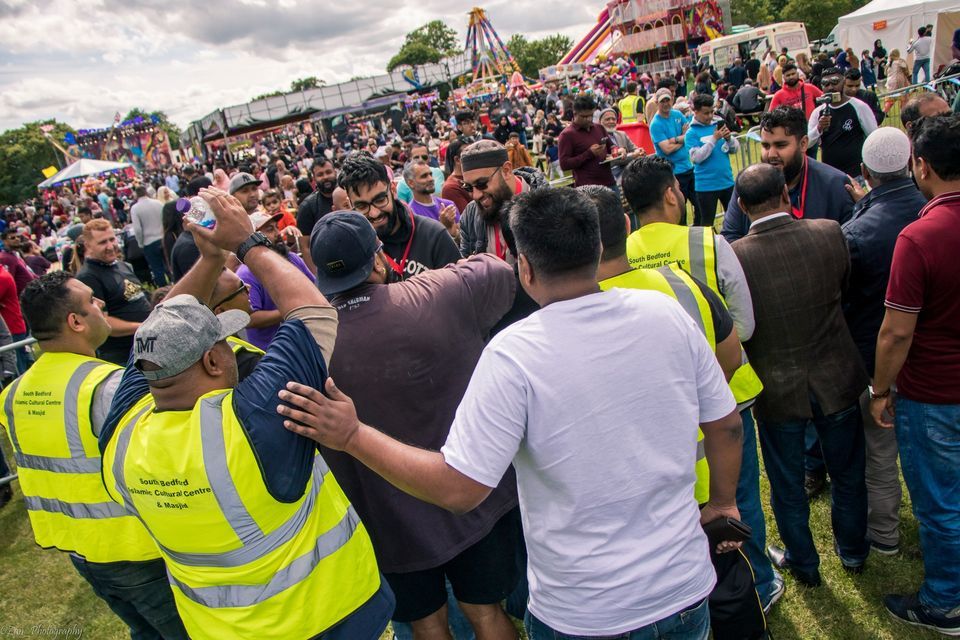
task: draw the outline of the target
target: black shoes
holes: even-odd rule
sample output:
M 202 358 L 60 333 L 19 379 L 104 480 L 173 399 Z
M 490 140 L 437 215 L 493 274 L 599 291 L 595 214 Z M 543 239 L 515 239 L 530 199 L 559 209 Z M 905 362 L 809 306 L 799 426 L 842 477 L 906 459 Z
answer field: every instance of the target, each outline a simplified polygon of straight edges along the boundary
M 836 541 L 834 541 L 834 549 L 837 556 L 840 561 L 843 568 L 848 574 L 858 575 L 863 573 L 865 566 L 865 560 L 858 562 L 847 561 L 841 554 L 839 547 Z
M 772 545 L 767 547 L 767 554 L 770 559 L 773 566 L 779 570 L 784 571 L 788 571 L 800 584 L 810 587 L 818 587 L 822 585 L 822 580 L 818 570 L 811 572 L 804 571 L 791 567 L 785 549 Z
M 917 594 L 907 595 L 888 595 L 884 597 L 884 606 L 893 618 L 901 622 L 915 626 L 930 629 L 948 636 L 960 636 L 960 615 L 949 616 L 938 612 L 920 603 Z
M 812 500 L 822 493 L 826 486 L 826 472 L 824 468 L 816 471 L 806 471 L 804 479 L 804 488 L 808 501 Z
M 0 508 L 5 507 L 9 503 L 13 496 L 13 492 L 10 483 L 0 486 Z

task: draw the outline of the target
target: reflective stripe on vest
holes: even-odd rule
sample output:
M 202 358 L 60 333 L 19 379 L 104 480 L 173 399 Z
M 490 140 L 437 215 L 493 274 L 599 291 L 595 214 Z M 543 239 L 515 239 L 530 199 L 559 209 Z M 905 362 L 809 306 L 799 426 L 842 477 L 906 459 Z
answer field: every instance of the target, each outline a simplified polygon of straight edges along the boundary
M 704 242 L 704 227 L 697 226 L 689 227 L 688 236 L 689 272 L 693 277 L 711 286 L 707 274 L 707 269 Z M 716 291 L 719 296 L 720 291 Z
M 299 508 L 279 527 L 268 534 L 264 533 L 243 504 L 227 465 L 227 455 L 223 432 L 222 403 L 226 393 L 201 400 L 200 409 L 201 437 L 204 465 L 211 488 L 226 520 L 241 542 L 241 546 L 231 551 L 219 553 L 188 553 L 175 551 L 157 542 L 163 552 L 172 561 L 185 566 L 231 568 L 242 566 L 260 559 L 294 539 L 312 513 L 328 468 L 321 455 L 314 456 L 312 482 Z M 361 519 L 350 505 L 339 523 L 319 536 L 313 549 L 276 573 L 268 583 L 253 585 L 222 585 L 192 588 L 170 575 L 170 582 L 180 588 L 186 597 L 201 605 L 214 608 L 251 606 L 259 603 L 306 579 L 321 561 L 349 542 Z M 128 421 L 119 436 L 113 467 L 115 484 L 130 512 L 138 513 L 125 483 L 125 462 L 135 424 L 154 406 L 148 403 Z
M 657 272 L 664 276 L 674 295 L 674 296 L 690 317 L 695 321 L 701 333 L 707 335 L 704 319 L 696 299 L 693 293 L 684 281 L 671 269 L 669 265 L 657 269 Z M 715 343 L 710 346 L 715 349 Z
M 129 515 L 122 507 L 114 502 L 90 503 L 72 503 L 50 498 L 31 496 L 24 496 L 24 505 L 30 510 L 64 514 L 72 518 L 87 519 L 95 519 L 125 517 Z
M 246 341 L 229 335 L 226 340 L 235 354 L 237 354 L 241 351 L 245 351 L 256 354 L 264 355 L 265 351 Z

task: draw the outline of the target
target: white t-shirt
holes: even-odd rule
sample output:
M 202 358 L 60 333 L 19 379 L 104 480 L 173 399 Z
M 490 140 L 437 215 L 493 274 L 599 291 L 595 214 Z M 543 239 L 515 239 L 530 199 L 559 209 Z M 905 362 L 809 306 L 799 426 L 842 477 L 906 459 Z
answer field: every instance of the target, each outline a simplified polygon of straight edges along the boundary
M 694 495 L 697 424 L 722 418 L 735 410 L 735 402 L 713 353 L 702 334 L 676 301 L 660 292 L 618 289 L 551 304 L 498 334 L 485 348 L 460 406 L 442 452 L 448 464 L 478 482 L 494 488 L 511 462 L 515 466 L 529 561 L 530 612 L 560 633 L 590 635 L 623 633 L 667 617 L 707 596 L 716 582 Z

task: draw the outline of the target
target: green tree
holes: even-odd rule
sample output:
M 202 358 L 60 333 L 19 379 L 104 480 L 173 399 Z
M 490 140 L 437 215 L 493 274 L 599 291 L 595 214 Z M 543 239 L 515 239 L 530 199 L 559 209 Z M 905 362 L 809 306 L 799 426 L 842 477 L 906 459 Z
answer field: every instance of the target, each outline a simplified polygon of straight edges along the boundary
M 782 21 L 797 21 L 805 23 L 808 35 L 811 40 L 824 38 L 838 22 L 838 18 L 866 4 L 865 0 L 788 0 L 777 15 L 782 15 Z
M 28 123 L 0 134 L 0 203 L 11 204 L 19 203 L 37 194 L 36 185 L 45 179 L 41 170 L 50 166 L 58 167 L 63 161 L 62 154 L 55 150 L 42 131 L 40 126 L 53 125 L 50 135 L 54 141 L 62 141 L 65 133 L 75 131 L 69 125 L 51 120 Z
M 399 51 L 388 62 L 387 69 L 388 73 L 401 66 L 415 66 L 430 63 L 435 63 L 446 56 L 452 55 L 458 52 L 457 35 L 455 30 L 447 26 L 440 20 L 434 20 L 408 33 Z
M 251 99 L 254 101 L 261 100 L 266 98 L 280 96 L 285 95 L 286 91 L 276 90 L 271 92 L 260 94 Z
M 123 117 L 123 121 L 131 120 L 137 117 L 142 117 L 145 119 L 149 119 L 155 116 L 159 121 L 158 125 L 167 135 L 169 141 L 172 148 L 179 148 L 180 144 L 180 130 L 178 126 L 171 122 L 165 112 L 157 110 L 148 112 L 138 107 L 134 107 Z
M 733 24 L 748 24 L 752 26 L 774 22 L 774 12 L 773 5 L 771 0 L 734 0 L 731 4 L 732 20 Z
M 573 46 L 572 38 L 560 34 L 556 34 L 532 41 L 528 41 L 524 35 L 519 33 L 511 36 L 506 45 L 512 55 L 517 62 L 523 75 L 533 78 L 538 77 L 540 69 L 557 63 Z
M 316 76 L 304 77 L 306 78 L 297 79 L 291 82 L 291 91 L 294 92 L 317 88 L 322 85 L 326 84 L 324 80 L 319 80 Z

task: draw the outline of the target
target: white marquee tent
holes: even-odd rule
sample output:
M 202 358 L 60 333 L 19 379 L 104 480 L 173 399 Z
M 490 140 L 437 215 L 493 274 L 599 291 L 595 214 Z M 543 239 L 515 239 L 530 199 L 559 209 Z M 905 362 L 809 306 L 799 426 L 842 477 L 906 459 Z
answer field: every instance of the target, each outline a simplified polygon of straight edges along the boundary
M 839 19 L 837 31 L 837 42 L 840 47 L 851 47 L 857 56 L 865 49 L 872 51 L 874 41 L 879 38 L 888 52 L 895 48 L 900 50 L 902 57 L 906 58 L 909 41 L 915 37 L 920 26 L 935 24 L 938 12 L 954 7 L 958 4 L 958 0 L 874 0 L 859 9 Z
M 105 173 L 121 170 L 131 166 L 131 164 L 126 162 L 116 162 L 95 160 L 86 158 L 82 158 L 72 163 L 54 175 L 39 184 L 38 188 L 50 188 L 63 183 L 76 179 L 92 175 L 99 175 Z

